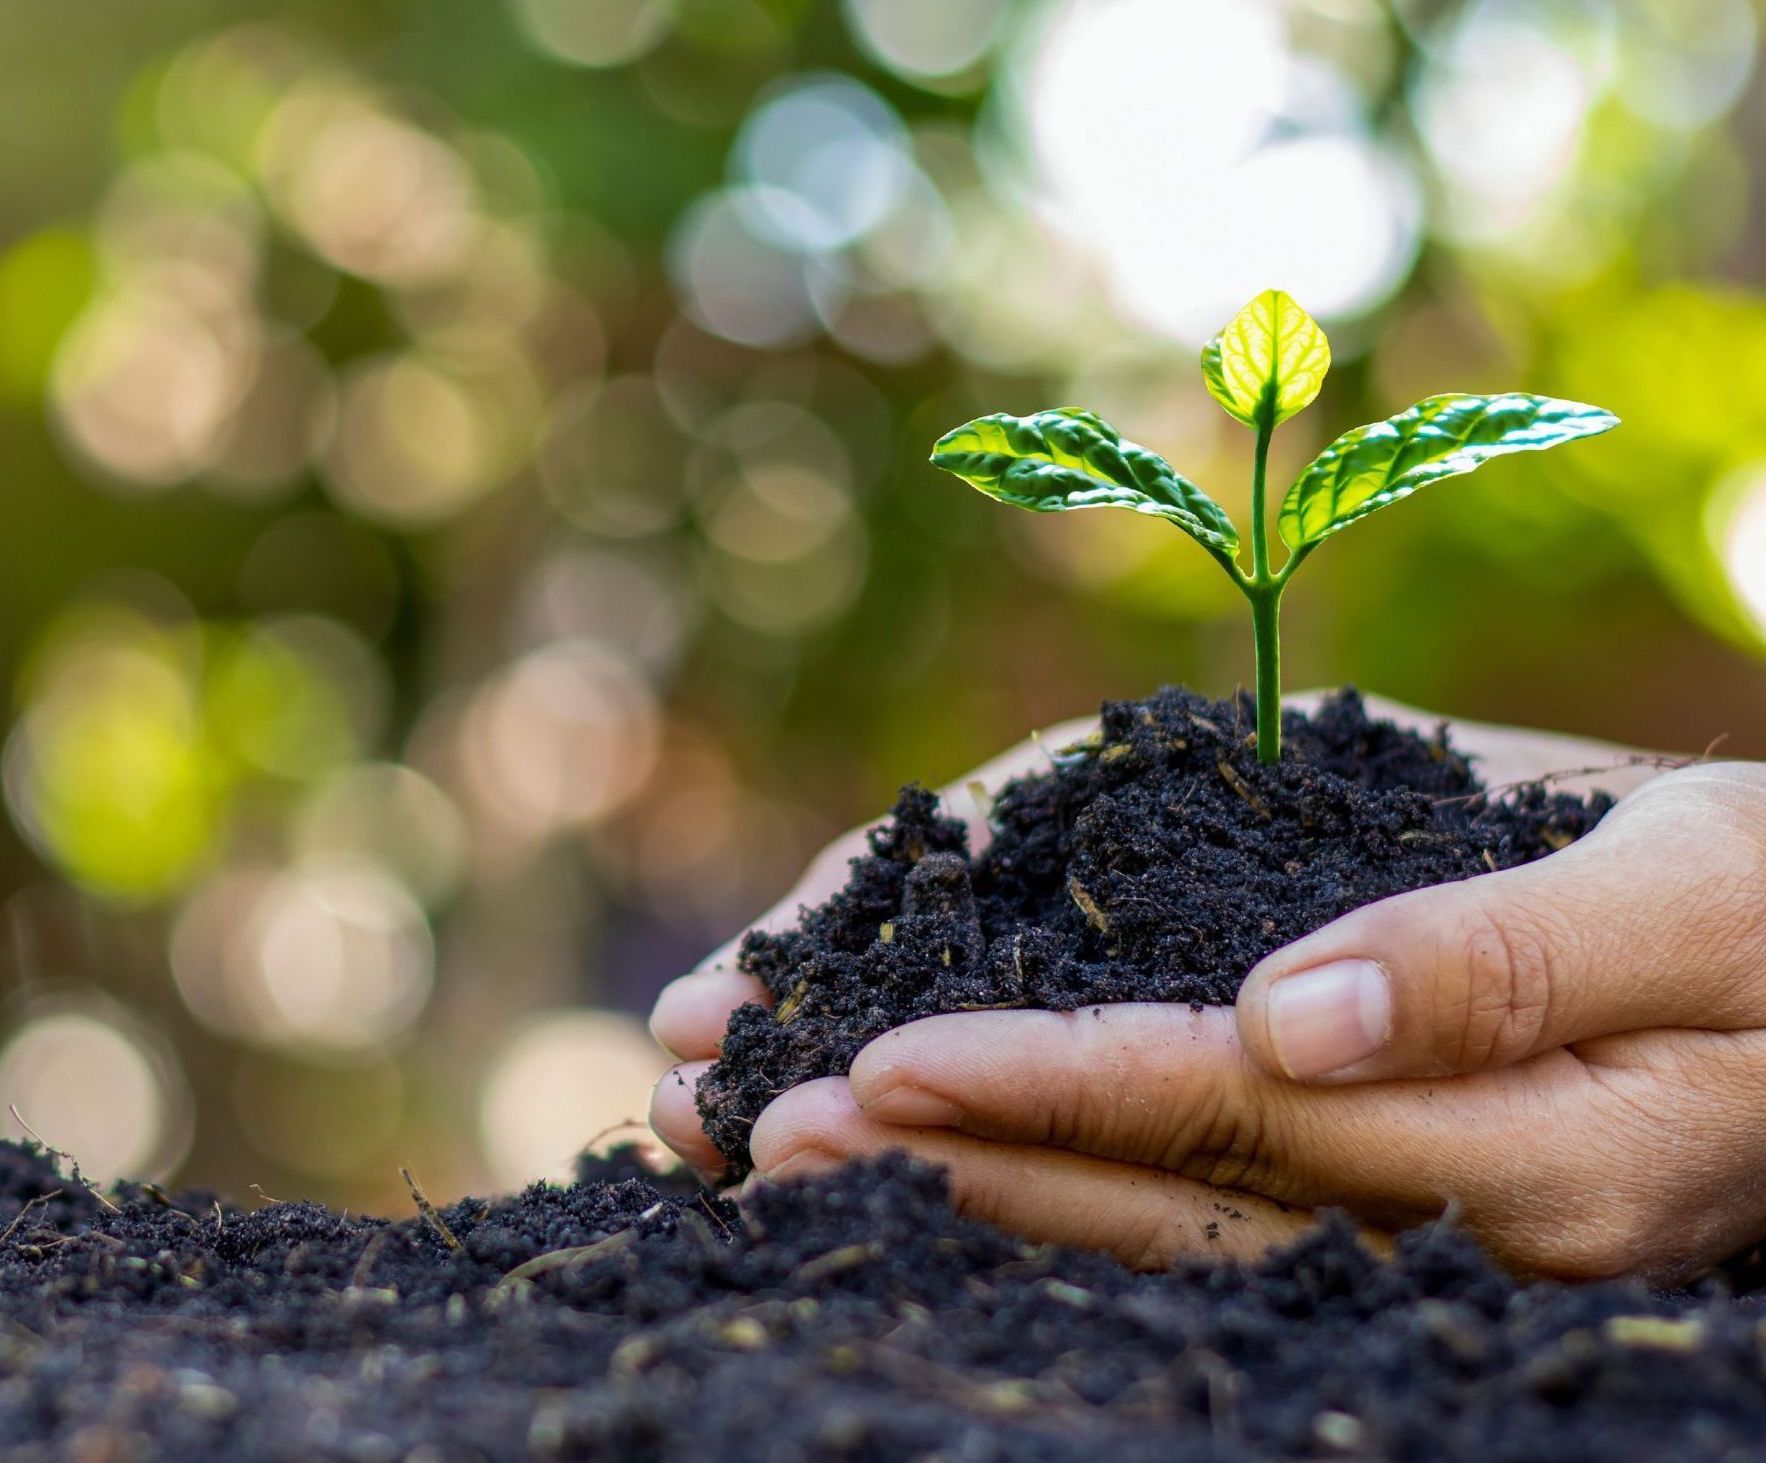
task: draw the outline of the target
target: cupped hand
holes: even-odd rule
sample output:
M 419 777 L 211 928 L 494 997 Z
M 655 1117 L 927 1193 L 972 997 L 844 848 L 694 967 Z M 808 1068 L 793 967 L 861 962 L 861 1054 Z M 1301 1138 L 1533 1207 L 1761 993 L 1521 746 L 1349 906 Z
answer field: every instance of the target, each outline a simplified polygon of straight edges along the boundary
M 1459 723 L 1454 733 L 1492 786 L 1572 768 L 1605 768 L 1593 781 L 1625 796 L 1588 837 L 1539 863 L 1370 904 L 1267 958 L 1250 974 L 1234 1011 L 1151 1004 L 939 1015 L 883 1035 L 858 1056 L 849 1078 L 823 1079 L 786 1092 L 759 1119 L 751 1141 L 758 1172 L 777 1178 L 887 1147 L 904 1147 L 945 1164 L 964 1208 L 1031 1236 L 1110 1249 L 1136 1265 L 1157 1266 L 1187 1252 L 1251 1254 L 1305 1226 L 1315 1205 L 1344 1206 L 1376 1233 L 1456 1208 L 1463 1224 L 1514 1269 L 1576 1278 L 1626 1272 L 1678 1279 L 1766 1236 L 1766 890 L 1766 768 L 1711 763 L 1663 773 L 1611 746 Z M 677 981 L 656 1011 L 657 1034 L 683 1056 L 710 1057 L 729 1006 L 756 993 L 726 968 Z M 690 1063 L 681 1088 L 665 1078 L 653 1112 L 660 1134 L 694 1163 L 716 1164 L 692 1113 Z M 824 897 L 840 881 L 848 846 L 787 904 Z M 1378 712 L 1417 724 L 1422 715 L 1382 703 Z
M 722 1158 L 701 1132 L 692 1094 L 698 1078 L 717 1053 L 731 1011 L 749 1002 L 771 1003 L 761 982 L 738 971 L 736 959 L 742 939 L 740 934 L 705 958 L 692 972 L 669 983 L 659 995 L 649 1021 L 656 1040 L 685 1063 L 667 1073 L 657 1086 L 651 1117 L 655 1130 L 687 1163 L 710 1175 L 722 1166 Z M 971 849 L 978 852 L 991 837 L 982 800 L 1013 779 L 1048 767 L 1050 754 L 1079 741 L 1097 729 L 1096 718 L 1081 718 L 1051 726 L 940 791 L 941 811 L 967 825 Z M 846 885 L 851 860 L 866 853 L 868 825 L 847 831 L 817 854 L 796 884 L 749 928 L 772 931 L 790 927 L 803 907 L 821 904 Z

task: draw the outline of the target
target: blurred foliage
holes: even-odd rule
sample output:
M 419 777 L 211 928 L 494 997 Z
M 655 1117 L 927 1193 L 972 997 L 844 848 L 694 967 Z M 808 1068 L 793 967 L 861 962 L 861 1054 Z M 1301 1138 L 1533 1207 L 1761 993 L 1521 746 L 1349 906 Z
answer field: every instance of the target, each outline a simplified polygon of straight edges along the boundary
M 1322 553 L 1288 606 L 1289 682 L 1354 681 L 1453 713 L 1534 721 L 1641 743 L 1766 753 L 1759 654 L 1766 615 L 1766 90 L 1755 75 L 1760 15 L 1746 0 L 827 0 L 102 0 L 0 8 L 0 82 L 14 143 L 0 155 L 0 438 L 13 510 L 0 544 L 0 669 L 16 692 L 4 756 L 7 1003 L 0 1010 L 0 1097 L 86 1166 L 396 1205 L 395 1162 L 415 1162 L 433 1190 L 518 1181 L 628 1116 L 658 1064 L 631 1017 L 665 979 L 775 896 L 821 839 L 881 806 L 900 780 L 950 778 L 1032 726 L 1174 679 L 1222 693 L 1250 676 L 1250 643 L 1227 584 L 1180 543 L 1113 514 L 1049 522 L 993 514 L 924 464 L 934 437 L 980 410 L 1082 402 L 1191 472 L 1243 521 L 1244 450 L 1196 381 L 1201 339 L 1258 288 L 1290 288 L 1330 326 L 1339 366 L 1272 466 L 1279 480 L 1323 445 L 1306 421 L 1373 420 L 1433 392 L 1522 389 L 1602 403 L 1626 426 L 1566 461 L 1516 460 Z

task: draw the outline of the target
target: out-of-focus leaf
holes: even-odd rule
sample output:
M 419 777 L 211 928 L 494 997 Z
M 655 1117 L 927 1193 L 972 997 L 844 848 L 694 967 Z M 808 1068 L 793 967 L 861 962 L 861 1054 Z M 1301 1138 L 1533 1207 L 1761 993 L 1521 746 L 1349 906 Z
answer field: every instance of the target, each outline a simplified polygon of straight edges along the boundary
M 1330 346 L 1322 329 L 1288 293 L 1272 288 L 1255 297 L 1202 351 L 1201 365 L 1208 390 L 1228 413 L 1248 426 L 1277 425 L 1301 411 L 1316 398 L 1331 364 Z
M 1492 396 L 1446 394 L 1427 398 L 1390 419 L 1356 428 L 1337 439 L 1310 464 L 1286 495 L 1278 518 L 1282 539 L 1292 548 L 1309 547 L 1363 517 L 1437 479 L 1469 472 L 1492 458 L 1522 451 L 1541 450 L 1617 427 L 1619 418 L 1603 409 L 1577 402 L 1519 393 Z
M 1094 413 L 1073 409 L 1050 409 L 1023 418 L 993 413 L 960 426 L 937 440 L 930 460 L 993 498 L 1042 513 L 1108 506 L 1165 518 L 1220 554 L 1230 556 L 1239 548 L 1238 533 L 1222 508 L 1157 454 L 1123 438 Z

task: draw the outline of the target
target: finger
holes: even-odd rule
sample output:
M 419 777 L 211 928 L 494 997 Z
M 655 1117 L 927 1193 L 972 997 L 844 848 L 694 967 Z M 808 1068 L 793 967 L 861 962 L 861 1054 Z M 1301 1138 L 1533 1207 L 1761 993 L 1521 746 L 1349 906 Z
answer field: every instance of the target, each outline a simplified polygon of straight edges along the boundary
M 1228 1013 L 1147 1005 L 1098 1008 L 1100 1013 L 971 1013 L 929 1018 L 878 1039 L 855 1062 L 848 1090 L 870 1122 L 925 1121 L 1017 1151 L 1044 1143 L 1144 1167 L 1159 1165 L 1235 1193 L 1249 1191 L 1311 1207 L 1336 1204 L 1383 1228 L 1405 1226 L 1457 1204 L 1461 1223 L 1505 1265 L 1520 1272 L 1579 1279 L 1638 1272 L 1673 1281 L 1757 1239 L 1763 1190 L 1757 1115 L 1766 1087 L 1766 1034 L 1654 1031 L 1604 1038 L 1542 1055 L 1516 1067 L 1437 1082 L 1398 1082 L 1309 1089 L 1262 1075 L 1235 1053 Z M 906 1087 L 932 1096 L 941 1106 L 917 1108 L 889 1100 Z
M 1766 1020 L 1766 768 L 1716 763 L 1665 774 L 1631 795 L 1590 834 L 1561 852 L 1530 865 L 1397 896 L 1357 910 L 1265 959 L 1249 975 L 1237 1000 L 1238 1033 L 1246 1051 L 1266 1070 L 1295 1080 L 1336 1082 L 1439 1075 L 1500 1067 L 1571 1042 L 1650 1026 L 1738 1029 Z
M 650 1016 L 650 1031 L 657 1041 L 677 1058 L 694 1061 L 716 1056 L 730 1015 L 738 1006 L 752 1002 L 771 1004 L 762 983 L 733 969 L 707 967 L 669 983 L 660 993 Z
M 1187 1254 L 1255 1259 L 1272 1246 L 1291 1241 L 1311 1225 L 1314 1215 L 1282 1208 L 1256 1196 L 1216 1190 L 1169 1173 L 1052 1150 L 993 1143 L 948 1132 L 893 1127 L 867 1118 L 858 1108 L 844 1078 L 826 1078 L 792 1089 L 768 1107 L 757 1122 L 750 1145 L 759 1173 L 769 1181 L 797 1177 L 896 1148 L 948 1168 L 954 1201 L 961 1212 L 1041 1242 L 1107 1250 L 1135 1269 L 1161 1269 Z
M 653 1090 L 649 1115 L 650 1124 L 657 1137 L 691 1167 L 705 1175 L 715 1175 L 726 1167 L 724 1157 L 705 1135 L 695 1101 L 695 1094 L 699 1079 L 711 1064 L 702 1061 L 684 1063 L 663 1074 Z
M 1383 1230 L 1408 1227 L 1457 1206 L 1461 1223 L 1510 1269 L 1588 1279 L 1683 1252 L 1703 1221 L 1674 1220 L 1670 1204 L 1640 1205 L 1641 1188 L 1703 1214 L 1705 1190 L 1676 1174 L 1679 1153 L 1733 1191 L 1734 1162 L 1714 1162 L 1699 1136 L 1724 1127 L 1712 1109 L 1737 1104 L 1734 1086 L 1691 1106 L 1675 1097 L 1654 1071 L 1602 1074 L 1568 1051 L 1551 1052 L 1519 1067 L 1428 1083 L 1410 1081 L 1309 1089 L 1259 1073 L 1238 1053 L 1229 1012 L 1164 1005 L 1123 1005 L 1076 1013 L 992 1012 L 931 1017 L 879 1038 L 855 1060 L 849 1086 L 866 1120 L 885 1123 L 922 1122 L 1033 1153 L 1038 1145 L 1161 1170 L 1235 1194 L 1249 1192 L 1305 1208 L 1336 1206 Z M 1696 1071 L 1696 1064 L 1668 1062 L 1671 1071 Z M 1636 1113 L 1648 1109 L 1660 1117 L 1640 1125 Z M 1707 1207 L 1724 1213 L 1719 1194 Z
M 1308 1206 L 1339 1204 L 1386 1224 L 1414 1221 L 1437 1213 L 1481 1156 L 1483 1136 L 1505 1130 L 1527 1095 L 1507 1095 L 1512 1114 L 1494 1116 L 1483 1108 L 1490 1096 L 1482 1092 L 1437 1093 L 1416 1082 L 1312 1091 L 1266 1075 L 1245 1060 L 1227 1009 L 1139 1003 L 1093 1007 L 1065 1013 L 1032 1010 L 956 1013 L 925 1018 L 882 1035 L 859 1053 L 850 1071 L 850 1091 L 868 1119 L 894 1126 L 945 1128 L 1003 1143 L 1052 1147 L 1174 1172 L 1193 1180 Z

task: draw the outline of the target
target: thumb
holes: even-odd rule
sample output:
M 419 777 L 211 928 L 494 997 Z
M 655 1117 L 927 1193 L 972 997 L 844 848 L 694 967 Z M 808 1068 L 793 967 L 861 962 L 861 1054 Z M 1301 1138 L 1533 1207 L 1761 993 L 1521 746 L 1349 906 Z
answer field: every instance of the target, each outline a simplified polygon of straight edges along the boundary
M 1359 909 L 1263 960 L 1249 975 L 1235 1004 L 1240 1045 L 1267 1072 L 1301 1081 L 1343 1082 L 1469 1072 L 1510 1064 L 1542 1051 L 1598 1036 L 1661 1026 L 1730 1030 L 1766 1024 L 1766 768 L 1722 763 L 1671 772 L 1636 791 L 1579 842 L 1534 864 L 1396 896 Z

